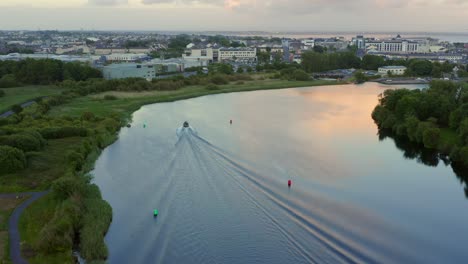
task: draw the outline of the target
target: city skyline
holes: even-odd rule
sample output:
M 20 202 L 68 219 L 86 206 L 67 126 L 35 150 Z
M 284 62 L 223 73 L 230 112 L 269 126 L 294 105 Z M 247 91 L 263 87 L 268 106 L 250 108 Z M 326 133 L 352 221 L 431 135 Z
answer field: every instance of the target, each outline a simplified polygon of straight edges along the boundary
M 0 23 L 3 30 L 51 29 L 66 30 L 129 30 L 202 31 L 290 31 L 297 32 L 314 31 L 318 32 L 331 31 L 345 31 L 414 32 L 418 31 L 431 32 L 467 32 L 466 17 L 468 13 L 468 0 L 432 0 L 428 1 L 416 0 L 362 0 L 352 1 L 298 0 L 291 4 L 284 0 L 111 0 L 70 0 L 65 2 L 46 0 L 37 0 L 33 2 L 24 0 L 1 0 L 0 5 Z

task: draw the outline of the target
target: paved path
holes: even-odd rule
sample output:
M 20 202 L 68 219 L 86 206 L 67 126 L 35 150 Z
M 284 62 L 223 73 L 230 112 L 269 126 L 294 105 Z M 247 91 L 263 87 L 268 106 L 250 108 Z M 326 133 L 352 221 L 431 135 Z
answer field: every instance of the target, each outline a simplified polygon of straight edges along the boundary
M 0 198 L 15 198 L 18 196 L 32 196 L 15 208 L 12 214 L 9 219 L 8 225 L 8 229 L 10 246 L 10 254 L 11 260 L 13 264 L 27 264 L 28 262 L 22 258 L 21 253 L 21 241 L 18 226 L 19 220 L 21 215 L 26 208 L 35 201 L 50 192 L 48 191 L 41 192 L 30 192 L 18 193 L 0 194 Z

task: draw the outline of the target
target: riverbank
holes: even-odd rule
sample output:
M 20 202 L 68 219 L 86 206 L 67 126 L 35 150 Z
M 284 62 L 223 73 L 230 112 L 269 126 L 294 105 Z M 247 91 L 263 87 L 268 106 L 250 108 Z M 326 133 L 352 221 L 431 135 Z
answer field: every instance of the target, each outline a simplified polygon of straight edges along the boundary
M 111 91 L 74 97 L 66 102 L 51 106 L 39 120 L 33 117 L 40 115 L 43 108 L 41 104 L 33 104 L 22 113 L 19 123 L 6 126 L 15 131 L 36 129 L 47 138 L 47 145 L 41 151 L 27 152 L 28 162 L 27 169 L 1 176 L 2 191 L 46 190 L 52 187 L 52 192 L 47 199 L 41 199 L 29 207 L 21 217 L 20 231 L 22 236 L 22 245 L 28 252 L 28 259 L 33 263 L 40 263 L 45 260 L 49 263 L 68 263 L 72 261 L 71 249 L 75 241 L 80 241 L 82 255 L 89 260 L 104 260 L 108 254 L 103 239 L 110 224 L 112 214 L 107 203 L 102 201 L 98 188 L 91 183 L 86 175 L 92 168 L 102 149 L 114 142 L 121 127 L 126 125 L 134 111 L 147 104 L 173 101 L 213 94 L 259 90 L 342 84 L 337 82 L 323 81 L 294 81 L 266 79 L 262 76 L 255 76 L 252 80 L 232 82 L 217 86 L 193 85 L 169 91 L 121 92 Z M 58 233 L 58 219 L 64 219 L 65 229 Z M 58 128 L 54 134 L 49 134 L 44 127 Z M 61 135 L 65 128 L 74 133 Z M 45 102 L 53 102 L 58 98 L 50 97 Z

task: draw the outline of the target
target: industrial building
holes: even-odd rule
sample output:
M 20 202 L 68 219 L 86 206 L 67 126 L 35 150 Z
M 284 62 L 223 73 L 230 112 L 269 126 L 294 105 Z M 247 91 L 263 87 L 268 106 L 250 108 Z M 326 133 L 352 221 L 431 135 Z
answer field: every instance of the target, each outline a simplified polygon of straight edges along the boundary
M 256 49 L 254 48 L 221 48 L 217 51 L 219 51 L 219 62 L 221 62 L 227 60 L 249 61 L 255 61 L 257 60 Z
M 108 80 L 115 79 L 121 79 L 134 77 L 135 78 L 143 78 L 147 80 L 153 80 L 156 76 L 156 71 L 154 65 L 146 64 L 128 63 L 123 64 L 114 64 L 108 65 L 103 67 L 103 77 Z
M 378 68 L 378 73 L 383 76 L 385 75 L 389 75 L 387 74 L 390 73 L 393 75 L 404 75 L 405 72 L 407 68 L 404 66 L 386 66 Z

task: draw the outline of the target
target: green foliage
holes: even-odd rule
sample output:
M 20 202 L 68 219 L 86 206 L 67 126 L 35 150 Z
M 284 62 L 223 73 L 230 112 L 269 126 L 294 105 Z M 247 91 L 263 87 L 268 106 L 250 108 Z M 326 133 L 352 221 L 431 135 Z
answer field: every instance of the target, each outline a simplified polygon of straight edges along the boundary
M 0 144 L 0 174 L 7 173 L 15 172 L 19 170 L 24 169 L 26 166 L 26 159 L 24 153 L 24 152 L 19 149 L 13 147 L 7 146 L 1 146 Z
M 108 251 L 106 245 L 104 244 L 103 237 L 107 231 L 112 219 L 112 209 L 108 203 L 102 199 L 98 187 L 95 185 L 88 185 L 87 190 L 85 195 L 86 199 L 84 201 L 85 211 L 82 220 L 82 227 L 79 234 L 80 236 L 80 254 L 87 260 L 105 260 L 108 255 Z
M 431 149 L 437 148 L 439 143 L 440 137 L 440 130 L 437 128 L 432 127 L 425 130 L 424 129 L 423 136 L 423 143 L 426 148 L 433 148 Z
M 45 142 L 42 136 L 38 133 L 34 131 L 29 131 L 31 132 L 15 134 L 6 136 L 0 136 L 0 145 L 5 145 L 17 148 L 26 152 L 29 151 L 38 151 L 44 146 Z
M 381 97 L 378 104 L 372 113 L 372 117 L 380 129 L 390 129 L 399 135 L 407 137 L 410 141 L 419 143 L 430 149 L 436 149 L 444 153 L 450 153 L 450 156 L 453 161 L 460 161 L 461 155 L 461 149 L 468 146 L 468 105 L 464 100 L 468 88 L 462 84 L 442 81 L 433 81 L 428 89 L 420 90 L 410 90 L 404 89 L 390 90 L 386 90 Z
M 91 112 L 83 112 L 83 114 L 81 116 L 81 120 L 90 121 L 96 120 L 94 119 L 96 118 L 95 115 Z
M 2 90 L 0 90 L 0 97 L 4 97 L 5 96 L 5 92 Z
M 85 137 L 88 135 L 88 131 L 86 128 L 74 127 L 69 127 L 63 126 L 65 127 L 52 127 L 44 128 L 39 131 L 43 138 L 48 139 L 55 139 L 62 138 L 79 136 L 81 137 Z
M 409 63 L 408 72 L 410 75 L 423 76 L 429 76 L 432 72 L 432 68 L 433 66 L 431 62 L 427 60 L 413 60 Z
M 22 106 L 18 104 L 16 104 L 12 106 L 11 110 L 16 114 L 18 114 L 22 112 L 23 110 Z
M 116 96 L 112 95 L 105 95 L 104 98 L 106 100 L 117 100 L 118 98 Z
M 105 118 L 101 123 L 106 130 L 111 133 L 113 133 L 117 131 L 120 127 L 120 123 L 114 119 L 112 118 Z
M 82 193 L 83 191 L 84 186 L 82 181 L 80 181 L 78 177 L 74 176 L 65 176 L 54 181 L 52 185 L 52 193 L 56 199 L 63 201 L 71 197 L 72 197 L 73 194 Z
M 229 81 L 225 76 L 221 75 L 215 75 L 211 77 L 211 82 L 216 85 L 221 85 L 230 83 L 229 82 Z
M 6 74 L 0 78 L 0 88 L 8 88 L 20 86 L 20 85 L 17 81 L 14 75 L 12 74 Z
M 298 81 L 306 81 L 310 79 L 309 74 L 307 74 L 304 70 L 298 69 L 296 69 L 293 73 L 293 78 Z
M 363 83 L 367 81 L 368 79 L 362 71 L 357 71 L 354 73 L 354 77 L 356 81 L 356 83 Z
M 210 84 L 204 89 L 212 91 L 215 90 L 220 90 L 220 89 L 217 85 L 213 84 Z
M 376 70 L 380 67 L 388 65 L 387 64 L 384 58 L 380 56 L 372 55 L 366 55 L 362 58 L 361 67 L 362 68 L 366 70 Z
M 244 69 L 242 67 L 238 67 L 236 72 L 240 74 L 244 73 Z
M 302 54 L 302 66 L 305 71 L 310 72 L 319 72 L 331 70 L 335 69 L 354 68 L 359 68 L 360 64 L 360 60 L 354 53 L 348 52 L 326 53 L 321 53 L 313 52 L 309 51 Z

